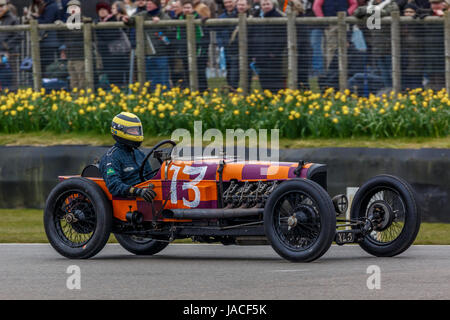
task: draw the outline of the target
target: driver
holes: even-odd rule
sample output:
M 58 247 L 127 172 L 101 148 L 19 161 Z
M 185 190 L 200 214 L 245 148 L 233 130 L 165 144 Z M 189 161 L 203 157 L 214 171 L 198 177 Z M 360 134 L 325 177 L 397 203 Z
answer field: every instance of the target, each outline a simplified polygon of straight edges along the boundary
M 138 149 L 144 140 L 142 123 L 136 115 L 126 112 L 122 112 L 112 119 L 111 132 L 116 144 L 102 157 L 99 164 L 99 168 L 108 189 L 111 194 L 116 197 L 139 197 L 148 202 L 152 202 L 156 196 L 153 185 L 151 183 L 148 188 L 137 188 L 133 186 L 142 182 L 139 176 L 139 169 L 145 158 L 145 154 Z M 148 162 L 144 165 L 144 176 L 147 176 L 152 170 Z

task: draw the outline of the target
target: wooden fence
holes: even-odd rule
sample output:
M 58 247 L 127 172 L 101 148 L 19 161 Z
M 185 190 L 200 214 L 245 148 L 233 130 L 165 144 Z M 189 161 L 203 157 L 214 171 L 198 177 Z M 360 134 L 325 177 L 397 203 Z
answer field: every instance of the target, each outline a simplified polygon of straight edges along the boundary
M 238 18 L 228 19 L 210 19 L 205 22 L 205 26 L 217 27 L 224 26 L 239 26 L 239 62 L 240 86 L 244 92 L 248 92 L 248 56 L 247 25 L 286 25 L 288 62 L 287 85 L 289 89 L 296 89 L 298 85 L 297 62 L 298 47 L 296 30 L 298 25 L 337 25 L 338 31 L 339 90 L 345 90 L 348 85 L 347 28 L 353 24 L 364 24 L 365 20 L 347 17 L 345 12 L 340 12 L 337 17 L 326 17 L 322 18 L 310 17 L 297 18 L 289 11 L 286 17 L 261 19 L 255 18 L 248 18 L 242 14 Z M 445 55 L 445 83 L 446 88 L 450 93 L 450 15 L 447 14 L 444 18 L 434 17 L 428 17 L 424 19 L 415 19 L 408 17 L 400 17 L 398 12 L 393 12 L 390 17 L 381 18 L 382 25 L 390 25 L 392 68 L 392 78 L 393 90 L 398 92 L 402 89 L 401 76 L 401 57 L 400 24 L 441 24 L 444 30 Z M 198 90 L 198 76 L 196 52 L 195 25 L 203 23 L 191 16 L 184 20 L 175 20 L 161 21 L 157 23 L 146 21 L 142 17 L 136 16 L 136 49 L 137 79 L 140 83 L 144 83 L 146 78 L 145 53 L 145 29 L 155 27 L 174 27 L 179 26 L 186 27 L 190 86 L 192 90 Z M 38 25 L 36 21 L 31 21 L 30 25 L 8 26 L 0 26 L 0 32 L 28 32 L 33 63 L 33 88 L 38 91 L 42 85 L 42 75 L 40 53 L 40 32 L 46 30 L 67 30 L 67 26 L 63 24 Z M 108 29 L 127 28 L 127 26 L 120 22 L 97 23 L 99 24 L 85 23 L 81 25 L 84 37 L 85 78 L 88 88 L 94 88 L 94 72 L 93 49 L 92 42 L 94 29 Z

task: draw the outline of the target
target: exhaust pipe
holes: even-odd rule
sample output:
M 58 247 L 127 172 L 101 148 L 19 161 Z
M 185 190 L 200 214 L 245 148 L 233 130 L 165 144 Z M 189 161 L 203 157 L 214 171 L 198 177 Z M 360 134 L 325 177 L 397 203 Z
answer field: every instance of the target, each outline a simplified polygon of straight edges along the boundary
M 257 216 L 264 213 L 264 208 L 245 208 L 247 209 L 239 208 L 234 209 L 174 209 L 169 211 L 173 213 L 173 218 L 180 219 L 212 219 L 231 218 L 253 216 Z

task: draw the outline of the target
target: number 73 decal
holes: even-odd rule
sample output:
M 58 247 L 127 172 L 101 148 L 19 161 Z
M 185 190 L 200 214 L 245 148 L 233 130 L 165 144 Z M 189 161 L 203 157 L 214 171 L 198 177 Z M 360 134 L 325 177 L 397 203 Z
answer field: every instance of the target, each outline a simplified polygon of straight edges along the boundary
M 188 201 L 183 196 L 183 205 L 190 208 L 195 208 L 199 206 L 201 197 L 199 188 L 196 185 L 204 179 L 207 170 L 207 166 L 202 167 L 198 167 L 184 166 L 182 173 L 189 175 L 197 175 L 197 177 L 191 181 L 184 182 L 182 186 L 182 190 L 189 190 L 189 189 L 194 191 L 195 196 L 193 201 Z M 174 171 L 172 178 L 170 189 L 171 193 L 171 203 L 176 204 L 178 200 L 177 191 L 177 181 L 179 172 L 181 167 L 173 165 L 169 169 Z

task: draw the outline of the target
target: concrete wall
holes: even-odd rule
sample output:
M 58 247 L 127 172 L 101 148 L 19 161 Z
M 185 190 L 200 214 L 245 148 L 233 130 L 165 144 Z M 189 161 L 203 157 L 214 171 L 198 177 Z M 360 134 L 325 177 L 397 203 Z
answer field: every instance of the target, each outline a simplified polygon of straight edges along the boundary
M 347 187 L 354 187 L 359 186 L 368 179 L 378 174 L 385 173 L 393 174 L 402 177 L 412 184 L 418 194 L 425 221 L 435 221 L 450 222 L 450 149 L 431 149 L 409 150 L 353 148 L 321 148 L 317 149 L 293 149 L 280 151 L 280 161 L 291 161 L 295 162 L 302 160 L 328 164 L 328 183 L 330 195 L 345 193 Z M 58 183 L 57 176 L 62 175 L 79 174 L 84 167 L 106 152 L 107 147 L 76 146 L 57 146 L 55 147 L 0 147 L 0 208 L 26 207 L 31 208 L 42 208 L 49 191 Z

